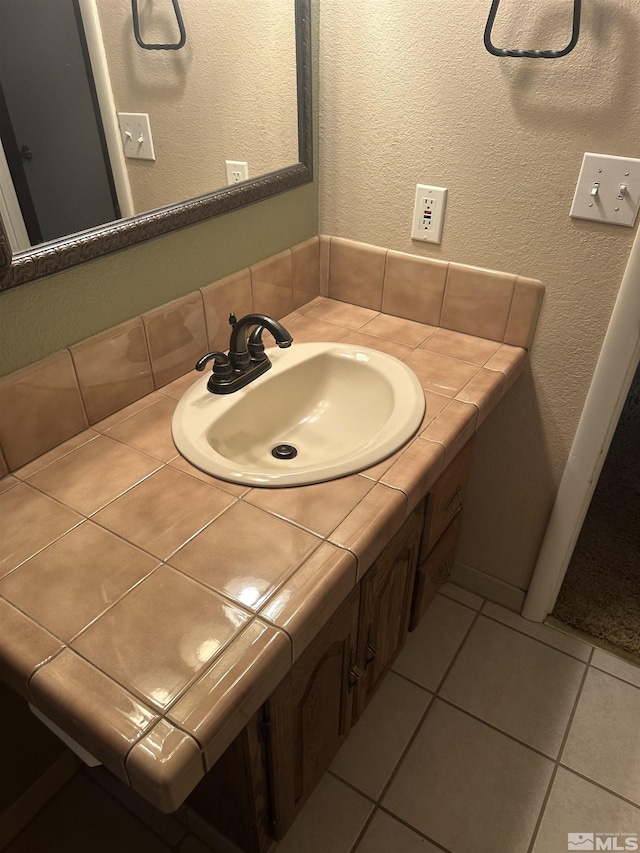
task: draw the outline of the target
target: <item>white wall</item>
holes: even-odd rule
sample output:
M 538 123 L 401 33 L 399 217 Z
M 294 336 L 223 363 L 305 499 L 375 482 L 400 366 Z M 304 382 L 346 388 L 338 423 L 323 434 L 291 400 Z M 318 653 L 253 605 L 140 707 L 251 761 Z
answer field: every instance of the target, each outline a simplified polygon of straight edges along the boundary
M 547 290 L 529 370 L 480 431 L 472 490 L 459 555 L 463 563 L 523 589 L 527 587 L 631 247 L 634 230 L 569 219 L 568 214 L 584 150 L 640 157 L 640 8 L 635 0 L 590 0 L 584 3 L 581 41 L 571 55 L 559 60 L 498 59 L 485 52 L 482 39 L 490 0 L 368 0 L 364 3 L 321 0 L 321 170 L 320 231 L 422 255 L 489 267 L 541 279 Z M 503 0 L 493 39 L 499 46 L 560 47 L 570 39 L 571 0 Z M 414 243 L 409 239 L 415 183 L 421 181 L 450 188 L 442 246 Z

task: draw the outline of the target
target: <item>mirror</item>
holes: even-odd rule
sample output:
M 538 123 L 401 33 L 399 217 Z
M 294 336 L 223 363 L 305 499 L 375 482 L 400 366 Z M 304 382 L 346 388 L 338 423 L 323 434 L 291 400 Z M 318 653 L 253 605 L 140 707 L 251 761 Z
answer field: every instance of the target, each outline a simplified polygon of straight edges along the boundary
M 57 3 L 67 4 L 70 29 L 79 18 L 87 40 L 75 59 L 65 54 L 64 67 L 87 64 L 96 86 L 87 99 L 97 102 L 98 130 L 91 133 L 71 125 L 79 111 L 80 96 L 74 93 L 72 114 L 56 134 L 73 154 L 74 176 L 63 178 L 63 191 L 50 188 L 57 173 L 37 146 L 37 159 L 30 141 L 14 133 L 14 158 L 23 161 L 22 174 L 38 165 L 50 198 L 59 199 L 89 189 L 89 203 L 77 202 L 82 215 L 97 202 L 99 184 L 104 184 L 102 208 L 83 221 L 67 220 L 55 202 L 50 216 L 39 212 L 35 228 L 28 228 L 28 210 L 21 242 L 7 210 L 19 195 L 20 170 L 10 162 L 5 134 L 8 101 L 21 102 L 14 91 L 0 91 L 0 120 L 5 158 L 0 149 L 0 282 L 3 288 L 19 285 L 254 202 L 312 180 L 310 0 L 220 0 L 215 5 L 206 0 L 138 0 L 140 32 L 146 43 L 177 43 L 180 37 L 173 6 L 181 7 L 187 43 L 179 50 L 144 50 L 134 40 L 130 0 L 29 0 L 28 5 L 49 9 Z M 93 177 L 78 179 L 80 154 L 91 147 L 110 167 L 106 180 Z M 32 13 L 28 41 L 34 41 L 38 22 L 43 40 L 39 58 L 47 48 L 51 26 Z M 48 106 L 53 98 L 43 95 L 25 115 L 61 112 Z M 124 157 L 124 151 L 131 145 L 155 156 L 156 160 Z M 229 185 L 225 160 L 248 163 L 249 178 L 245 180 L 242 166 L 230 165 L 231 179 L 240 182 Z M 25 4 L 25 0 L 0 0 L 0 14 Z M 138 119 L 143 110 L 149 115 L 151 139 L 139 128 Z M 10 52 L 3 33 L 3 56 Z M 126 110 L 134 113 L 133 118 L 117 113 Z M 49 50 L 60 52 L 57 40 Z M 111 92 L 111 109 L 104 108 Z M 13 123 L 22 128 L 19 115 Z

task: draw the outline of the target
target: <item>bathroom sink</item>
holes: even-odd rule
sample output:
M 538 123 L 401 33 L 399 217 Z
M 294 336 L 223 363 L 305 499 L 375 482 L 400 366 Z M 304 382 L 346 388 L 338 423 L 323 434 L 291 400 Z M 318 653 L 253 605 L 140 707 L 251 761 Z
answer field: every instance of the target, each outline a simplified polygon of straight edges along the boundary
M 177 449 L 192 464 L 217 478 L 250 486 L 279 487 L 317 483 L 363 470 L 393 453 L 410 439 L 421 423 L 425 408 L 424 392 L 412 369 L 392 356 L 368 348 L 338 343 L 302 343 L 285 350 L 275 348 L 267 351 L 273 367 L 244 388 L 229 395 L 213 394 L 207 390 L 207 376 L 198 379 L 182 397 L 173 416 L 172 433 Z

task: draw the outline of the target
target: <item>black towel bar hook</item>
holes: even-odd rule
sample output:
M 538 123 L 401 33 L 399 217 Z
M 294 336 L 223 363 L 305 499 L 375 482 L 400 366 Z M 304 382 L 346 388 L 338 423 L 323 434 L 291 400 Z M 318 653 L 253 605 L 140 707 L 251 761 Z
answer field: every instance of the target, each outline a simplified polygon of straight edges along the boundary
M 535 58 L 557 58 L 567 55 L 576 45 L 578 41 L 580 28 L 581 0 L 574 0 L 573 11 L 573 27 L 571 41 L 561 50 L 529 50 L 496 48 L 491 41 L 492 31 L 500 2 L 500 0 L 493 0 L 484 33 L 484 44 L 488 52 L 498 57 Z
M 160 44 L 150 44 L 143 41 L 140 31 L 138 0 L 132 0 L 132 9 L 134 34 L 136 41 L 141 48 L 148 50 L 179 50 L 186 44 L 186 33 L 182 16 L 179 4 L 179 0 L 171 0 L 178 25 L 180 36 L 178 43 Z

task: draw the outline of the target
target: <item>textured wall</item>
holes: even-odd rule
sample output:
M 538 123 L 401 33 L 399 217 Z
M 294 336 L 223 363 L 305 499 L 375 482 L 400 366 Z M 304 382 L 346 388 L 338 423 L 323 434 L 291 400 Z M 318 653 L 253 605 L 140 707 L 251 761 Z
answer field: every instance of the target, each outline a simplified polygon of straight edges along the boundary
M 180 51 L 149 51 L 141 49 L 134 40 L 130 0 L 98 0 L 98 9 L 116 107 L 117 111 L 149 113 L 157 161 L 126 160 L 136 212 L 148 210 L 227 185 L 224 159 L 248 161 L 250 178 L 298 162 L 297 106 L 294 3 L 280 0 L 181 0 L 181 7 L 188 41 Z M 141 34 L 146 43 L 178 41 L 178 31 L 171 3 L 139 0 Z
M 640 8 L 635 0 L 591 0 L 584 4 L 582 34 L 574 53 L 560 60 L 497 59 L 484 50 L 482 39 L 490 2 L 442 0 L 370 0 L 365 5 L 333 0 L 321 0 L 321 232 L 438 258 L 489 267 L 541 279 L 547 290 L 529 371 L 480 430 L 472 493 L 459 554 L 461 562 L 522 588 L 527 587 L 556 489 L 568 454 L 633 239 L 633 229 L 571 220 L 568 215 L 584 150 L 640 157 Z M 499 46 L 560 47 L 570 39 L 570 0 L 503 0 L 493 39 Z M 410 241 L 413 198 L 417 181 L 449 187 L 449 200 L 441 247 Z

